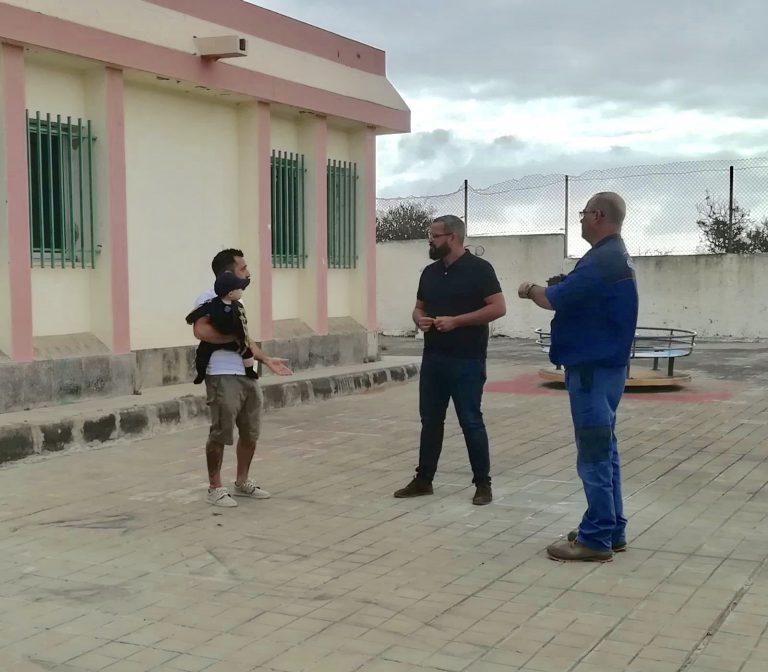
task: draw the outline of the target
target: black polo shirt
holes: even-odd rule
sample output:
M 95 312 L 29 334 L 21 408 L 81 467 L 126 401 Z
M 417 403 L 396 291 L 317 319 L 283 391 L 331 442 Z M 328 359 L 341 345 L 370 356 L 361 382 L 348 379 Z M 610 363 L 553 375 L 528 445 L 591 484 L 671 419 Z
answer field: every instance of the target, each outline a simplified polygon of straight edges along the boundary
M 486 298 L 502 291 L 494 270 L 490 263 L 466 251 L 462 256 L 449 266 L 438 260 L 426 267 L 421 274 L 417 295 L 417 299 L 425 304 L 425 313 L 427 317 L 455 316 L 476 311 L 484 307 Z M 482 359 L 486 358 L 489 335 L 489 326 L 485 325 L 460 327 L 449 332 L 441 332 L 431 329 L 424 334 L 424 353 L 437 353 L 461 358 Z

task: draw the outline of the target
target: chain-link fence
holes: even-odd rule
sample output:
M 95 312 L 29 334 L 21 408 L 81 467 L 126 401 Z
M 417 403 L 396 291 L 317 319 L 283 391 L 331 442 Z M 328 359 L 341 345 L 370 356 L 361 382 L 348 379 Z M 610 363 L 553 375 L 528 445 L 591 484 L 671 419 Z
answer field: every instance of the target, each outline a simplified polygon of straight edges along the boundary
M 628 211 L 622 234 L 632 255 L 693 254 L 737 250 L 715 249 L 705 238 L 698 222 L 702 220 L 711 224 L 714 211 L 724 226 L 743 225 L 748 230 L 768 220 L 768 158 L 750 158 L 739 160 L 696 161 L 585 172 L 578 176 L 555 175 L 526 177 L 507 181 L 482 189 L 476 189 L 467 181 L 454 193 L 417 197 L 376 199 L 379 222 L 393 218 L 407 206 L 415 206 L 431 215 L 454 214 L 466 219 L 469 236 L 563 233 L 565 237 L 568 256 L 581 256 L 589 247 L 580 237 L 579 212 L 593 193 L 613 190 L 625 197 Z

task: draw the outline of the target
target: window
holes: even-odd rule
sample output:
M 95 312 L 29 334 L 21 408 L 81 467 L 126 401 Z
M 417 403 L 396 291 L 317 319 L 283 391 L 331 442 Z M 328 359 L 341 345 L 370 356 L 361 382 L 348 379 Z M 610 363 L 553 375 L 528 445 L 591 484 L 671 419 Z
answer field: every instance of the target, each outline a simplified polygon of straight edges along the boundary
M 357 259 L 356 238 L 357 216 L 357 165 L 351 162 L 328 160 L 327 171 L 327 248 L 329 268 L 355 268 Z
M 271 206 L 272 262 L 274 268 L 305 268 L 306 256 L 305 225 L 305 199 L 304 184 L 305 168 L 303 155 L 273 150 L 271 160 Z
M 93 197 L 92 145 L 94 141 L 90 121 L 63 119 L 58 115 L 53 120 L 48 113 L 43 119 L 38 111 L 32 118 L 27 111 L 30 245 L 31 262 L 44 267 L 95 267 L 95 253 Z

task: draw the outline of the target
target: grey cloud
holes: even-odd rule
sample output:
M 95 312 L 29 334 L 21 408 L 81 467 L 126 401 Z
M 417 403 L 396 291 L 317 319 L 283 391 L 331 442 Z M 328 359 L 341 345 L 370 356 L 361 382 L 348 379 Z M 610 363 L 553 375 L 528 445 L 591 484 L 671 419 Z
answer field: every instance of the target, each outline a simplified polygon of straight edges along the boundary
M 455 150 L 455 140 L 452 132 L 444 129 L 437 129 L 429 132 L 412 133 L 399 139 L 399 149 L 402 161 L 406 163 L 430 161 L 436 159 L 439 155 L 450 151 L 452 146 Z
M 671 163 L 669 170 L 684 172 L 696 167 L 677 155 L 645 152 L 623 147 L 615 147 L 606 152 L 582 152 L 575 154 L 562 152 L 551 146 L 540 147 L 528 146 L 516 152 L 494 154 L 487 149 L 494 143 L 472 142 L 467 141 L 462 145 L 466 160 L 438 166 L 440 170 L 424 171 L 424 177 L 415 180 L 409 177 L 394 181 L 378 191 L 381 197 L 393 197 L 442 193 L 459 188 L 466 178 L 474 188 L 484 188 L 510 180 L 531 179 L 546 179 L 565 175 L 579 176 L 588 171 L 598 171 L 615 168 L 619 164 L 630 168 L 620 169 L 628 175 L 645 171 L 644 167 Z M 703 161 L 739 159 L 740 155 L 733 151 L 718 151 L 699 157 Z M 401 160 L 399 166 L 402 171 L 407 167 Z M 727 180 L 722 177 L 721 182 L 727 186 Z
M 387 50 L 389 77 L 407 98 L 409 94 L 437 93 L 442 97 L 528 100 L 554 97 L 577 97 L 588 103 L 611 101 L 632 105 L 668 104 L 677 108 L 709 110 L 744 115 L 763 116 L 768 105 L 768 93 L 760 65 L 764 60 L 764 34 L 768 19 L 768 4 L 761 0 L 743 0 L 727 3 L 717 0 L 651 0 L 621 3 L 610 0 L 575 2 L 568 0 L 487 0 L 469 5 L 463 0 L 392 0 L 388 2 L 327 0 L 322 3 L 307 3 L 303 0 L 267 0 L 257 3 Z
M 514 136 L 510 135 L 496 137 L 492 143 L 493 147 L 506 151 L 522 149 L 525 147 L 526 143 Z
M 442 129 L 428 132 L 419 132 L 400 137 L 397 141 L 398 156 L 395 172 L 412 171 L 417 168 L 434 176 L 434 185 L 441 184 L 450 188 L 450 177 L 445 180 L 439 179 L 444 175 L 455 171 L 464 166 L 480 163 L 490 166 L 499 166 L 508 164 L 517 154 L 525 149 L 526 143 L 513 136 L 501 136 L 487 142 L 476 142 L 457 137 L 453 132 Z
M 732 148 L 735 150 L 753 153 L 768 154 L 768 131 L 760 131 L 754 132 L 746 131 L 736 132 L 714 136 L 711 140 L 715 144 Z

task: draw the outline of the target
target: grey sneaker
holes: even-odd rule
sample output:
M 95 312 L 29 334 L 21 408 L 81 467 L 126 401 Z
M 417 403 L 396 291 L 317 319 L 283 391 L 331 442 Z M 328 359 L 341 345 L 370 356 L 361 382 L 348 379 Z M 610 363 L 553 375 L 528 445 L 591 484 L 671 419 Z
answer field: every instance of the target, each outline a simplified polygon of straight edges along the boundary
M 261 488 L 250 479 L 240 484 L 234 483 L 233 486 L 232 493 L 234 496 L 247 497 L 258 499 L 268 499 L 272 496 L 269 492 Z
M 230 508 L 238 506 L 237 502 L 232 498 L 228 489 L 223 487 L 213 489 L 209 489 L 207 495 L 207 502 L 212 505 L 215 506 Z

